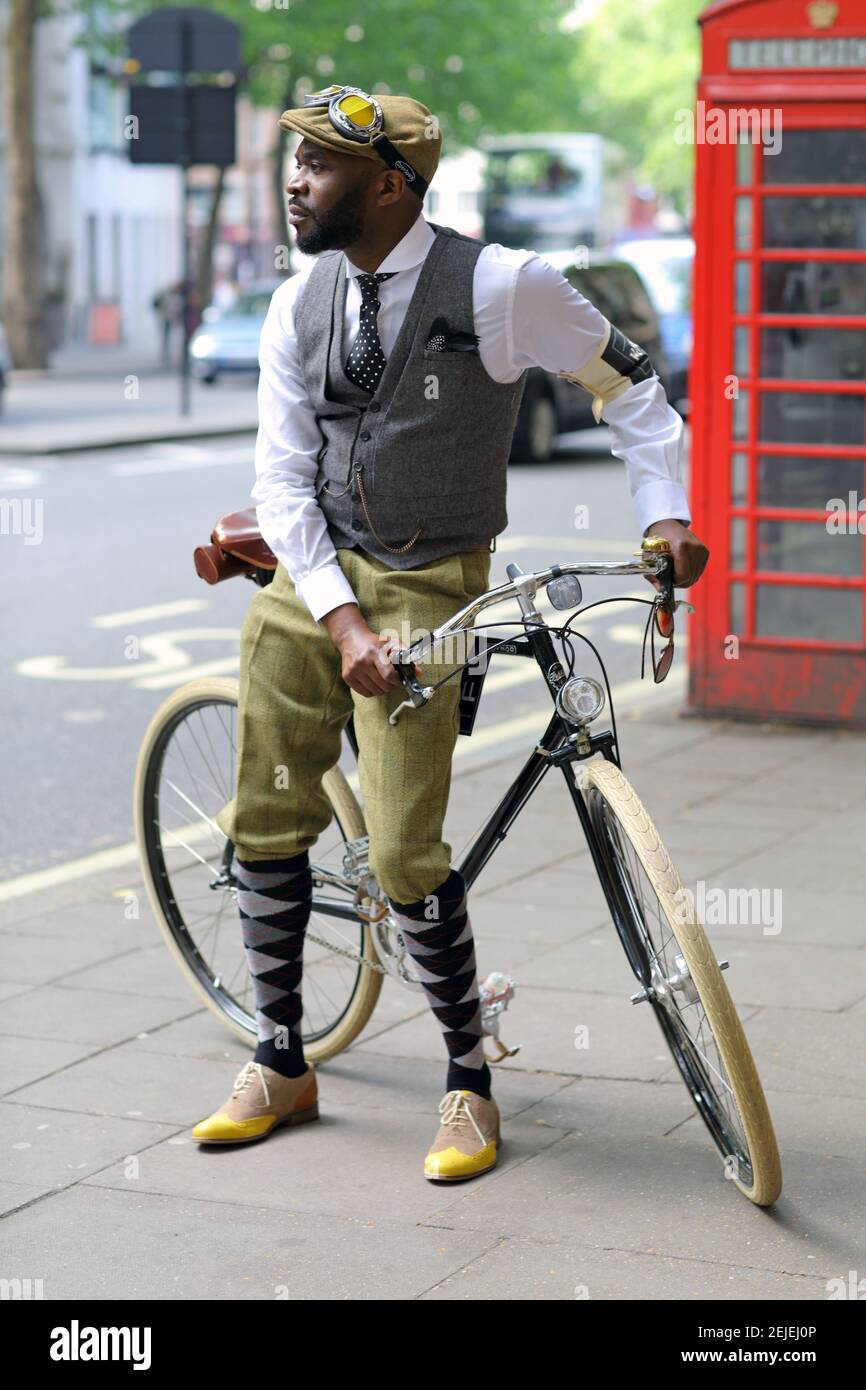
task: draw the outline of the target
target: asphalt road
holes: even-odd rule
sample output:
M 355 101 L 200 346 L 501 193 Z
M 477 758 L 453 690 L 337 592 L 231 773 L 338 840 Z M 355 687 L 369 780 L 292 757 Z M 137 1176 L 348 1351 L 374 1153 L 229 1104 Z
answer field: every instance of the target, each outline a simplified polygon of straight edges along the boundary
M 0 879 L 8 879 L 128 843 L 132 837 L 132 788 L 138 745 L 152 713 L 172 690 L 207 667 L 228 674 L 237 670 L 237 634 L 255 588 L 244 579 L 209 588 L 195 576 L 191 555 L 221 513 L 249 505 L 254 436 L 132 447 L 32 460 L 0 459 L 0 497 L 41 503 L 41 540 L 31 545 L 20 535 L 3 534 L 4 582 L 0 587 L 6 720 L 0 812 Z M 607 428 L 562 437 L 555 461 L 546 466 L 512 465 L 509 486 L 509 527 L 492 559 L 491 582 L 504 581 L 506 564 L 515 559 L 527 570 L 567 559 L 625 559 L 639 543 L 623 466 L 609 454 Z M 491 669 L 474 735 L 457 743 L 460 758 L 473 757 L 513 739 L 516 759 L 531 746 L 532 729 L 513 729 L 516 719 L 537 713 L 540 732 L 550 700 L 532 664 L 512 658 Z M 592 624 L 612 681 L 631 701 L 663 698 L 651 682 L 635 692 L 645 608 L 620 604 L 596 611 Z M 643 580 L 590 580 L 585 583 L 586 601 L 615 593 L 650 592 Z M 40 532 L 35 510 L 27 527 L 35 540 Z M 584 673 L 594 674 L 590 655 Z

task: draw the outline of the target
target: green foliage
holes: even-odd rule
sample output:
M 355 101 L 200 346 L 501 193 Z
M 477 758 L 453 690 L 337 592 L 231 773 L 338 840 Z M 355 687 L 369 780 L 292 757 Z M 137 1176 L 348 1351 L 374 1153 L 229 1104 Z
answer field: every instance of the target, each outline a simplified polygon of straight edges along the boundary
M 447 146 L 475 144 L 482 131 L 505 132 L 514 129 L 574 129 L 580 113 L 569 77 L 569 67 L 578 39 L 558 27 L 572 0 L 497 0 L 496 4 L 461 0 L 354 0 L 350 8 L 343 0 L 289 0 L 288 8 L 277 8 L 267 0 L 207 0 L 203 7 L 221 13 L 241 26 L 244 92 L 257 105 L 279 109 L 296 100 L 295 83 L 302 77 L 313 88 L 339 81 L 376 90 L 402 92 L 423 101 L 439 119 Z M 87 44 L 123 56 L 122 27 L 161 6 L 129 0 L 79 0 L 79 10 L 87 19 Z
M 696 19 L 707 0 L 641 0 L 641 4 L 607 0 L 586 24 L 562 23 L 573 9 L 571 0 L 355 0 L 288 0 L 288 8 L 277 8 L 273 0 L 204 0 L 203 7 L 221 13 L 241 26 L 243 59 L 242 90 L 257 105 L 278 111 L 301 99 L 297 81 L 316 88 L 338 81 L 368 88 L 406 93 L 425 103 L 441 121 L 445 151 L 476 144 L 480 134 L 540 130 L 593 130 L 619 142 L 629 152 L 635 172 L 684 207 L 692 180 L 693 147 L 674 142 L 676 111 L 692 108 L 699 63 L 699 33 Z M 125 25 L 160 6 L 140 0 L 78 0 L 78 9 L 87 21 L 87 46 L 122 58 Z
M 693 174 L 694 148 L 675 141 L 677 111 L 694 109 L 696 82 L 700 65 L 700 36 L 696 18 L 706 6 L 706 0 L 644 0 L 639 4 L 607 3 L 582 32 L 584 41 L 579 60 L 572 65 L 575 81 L 584 83 L 584 125 L 620 143 L 632 157 L 634 171 L 661 192 L 669 193 L 681 209 L 688 204 Z

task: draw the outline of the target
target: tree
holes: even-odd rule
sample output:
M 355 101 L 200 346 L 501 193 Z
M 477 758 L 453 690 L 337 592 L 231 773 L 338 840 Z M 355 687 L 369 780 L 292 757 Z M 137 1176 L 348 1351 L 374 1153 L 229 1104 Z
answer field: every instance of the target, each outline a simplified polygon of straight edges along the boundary
M 47 339 L 43 300 L 44 286 L 43 227 L 42 210 L 38 187 L 33 114 L 33 60 L 36 23 L 41 14 L 40 0 L 10 0 L 5 40 L 5 74 L 4 119 L 6 134 L 6 203 L 4 301 L 4 325 L 13 362 L 19 367 L 40 368 L 47 364 Z
M 622 145 L 632 157 L 635 172 L 671 198 L 681 212 L 687 212 L 691 203 L 694 160 L 693 146 L 676 142 L 677 111 L 694 109 L 695 86 L 700 66 L 700 38 L 696 19 L 706 6 L 706 0 L 645 0 L 639 5 L 606 4 L 583 29 L 580 69 L 575 61 L 572 67 L 575 83 L 591 73 L 591 81 L 586 85 L 582 110 L 586 125 Z

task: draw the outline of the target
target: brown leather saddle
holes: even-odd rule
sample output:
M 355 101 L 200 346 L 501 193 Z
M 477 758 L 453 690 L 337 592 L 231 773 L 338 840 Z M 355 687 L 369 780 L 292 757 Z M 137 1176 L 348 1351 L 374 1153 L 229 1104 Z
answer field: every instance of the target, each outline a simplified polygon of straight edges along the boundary
M 213 529 L 210 544 L 197 547 L 194 552 L 195 573 L 206 582 L 213 585 L 241 573 L 255 579 L 258 570 L 273 571 L 278 563 L 276 557 L 261 535 L 255 507 L 227 514 L 220 518 Z

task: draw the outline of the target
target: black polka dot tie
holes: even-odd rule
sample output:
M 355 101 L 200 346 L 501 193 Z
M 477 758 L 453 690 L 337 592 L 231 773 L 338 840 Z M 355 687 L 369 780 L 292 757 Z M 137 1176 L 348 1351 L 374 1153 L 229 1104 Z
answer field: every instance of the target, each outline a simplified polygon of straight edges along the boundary
M 362 299 L 358 332 L 345 366 L 346 376 L 355 384 L 372 395 L 377 387 L 386 363 L 378 334 L 377 315 L 380 306 L 378 296 L 378 283 L 392 277 L 396 272 L 386 273 L 362 273 L 355 277 L 361 291 Z

